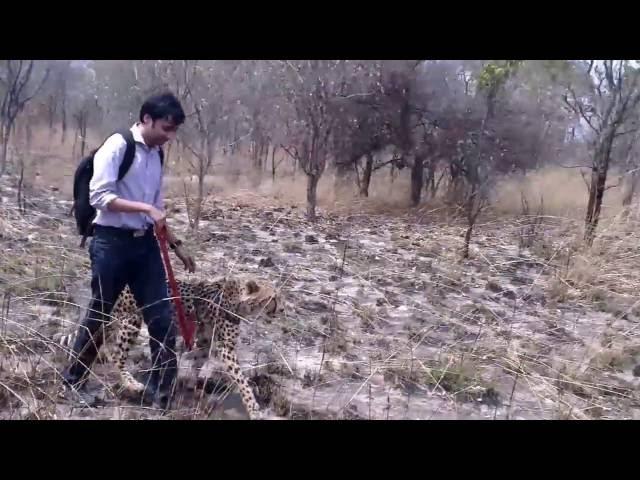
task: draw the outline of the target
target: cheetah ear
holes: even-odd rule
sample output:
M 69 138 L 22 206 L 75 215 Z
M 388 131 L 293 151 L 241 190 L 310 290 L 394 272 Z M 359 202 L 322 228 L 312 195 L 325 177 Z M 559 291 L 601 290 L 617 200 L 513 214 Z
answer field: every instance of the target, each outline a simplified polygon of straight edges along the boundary
M 260 288 L 257 283 L 253 280 L 248 280 L 246 284 L 247 289 L 249 294 L 251 294 L 255 293 L 260 290 Z

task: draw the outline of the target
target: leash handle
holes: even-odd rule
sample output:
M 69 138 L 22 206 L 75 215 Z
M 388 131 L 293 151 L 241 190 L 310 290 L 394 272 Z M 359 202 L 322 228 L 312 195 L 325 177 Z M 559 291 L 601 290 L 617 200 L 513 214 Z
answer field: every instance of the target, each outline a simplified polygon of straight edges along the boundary
M 193 345 L 193 336 L 195 329 L 195 325 L 192 320 L 188 323 L 184 310 L 179 290 L 173 272 L 170 261 L 167 245 L 168 242 L 167 237 L 166 226 L 160 229 L 154 226 L 156 237 L 159 243 L 161 252 L 164 262 L 174 303 L 176 307 L 179 326 L 181 334 L 184 339 L 188 349 L 191 350 Z

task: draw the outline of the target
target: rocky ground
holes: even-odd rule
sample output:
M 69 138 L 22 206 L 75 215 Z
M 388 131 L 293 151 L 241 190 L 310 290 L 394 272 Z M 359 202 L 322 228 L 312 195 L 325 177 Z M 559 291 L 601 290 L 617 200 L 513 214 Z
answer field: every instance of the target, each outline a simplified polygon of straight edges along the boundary
M 416 211 L 404 215 L 338 214 L 323 211 L 316 225 L 306 222 L 302 207 L 247 193 L 208 201 L 198 235 L 190 234 L 182 201 L 172 202 L 171 222 L 198 258 L 198 272 L 191 277 L 205 278 L 233 272 L 254 274 L 273 281 L 287 298 L 286 315 L 269 324 L 257 318 L 243 322 L 239 358 L 269 419 L 545 419 L 640 418 L 636 364 L 640 361 L 638 290 L 640 275 L 637 224 L 631 217 L 605 228 L 591 251 L 580 248 L 578 224 L 545 217 L 536 228 L 530 219 L 496 218 L 477 226 L 469 260 L 459 260 L 465 226 L 454 220 L 444 221 Z M 56 191 L 27 191 L 22 211 L 18 206 L 14 180 L 0 185 L 0 234 L 3 247 L 0 258 L 2 301 L 0 332 L 0 418 L 159 418 L 158 413 L 105 388 L 104 381 L 115 376 L 111 365 L 98 365 L 91 385 L 102 394 L 103 404 L 91 409 L 72 409 L 54 398 L 58 372 L 63 365 L 60 353 L 50 339 L 55 332 L 69 328 L 77 320 L 88 293 L 88 255 L 80 248 L 68 212 L 71 204 Z M 217 388 L 191 389 L 186 367 L 176 410 L 165 418 L 246 418 L 237 398 L 216 374 L 220 364 L 214 361 L 203 374 L 216 378 Z M 144 327 L 142 340 L 131 356 L 131 370 L 141 376 L 149 364 Z M 177 262 L 173 269 L 186 278 Z

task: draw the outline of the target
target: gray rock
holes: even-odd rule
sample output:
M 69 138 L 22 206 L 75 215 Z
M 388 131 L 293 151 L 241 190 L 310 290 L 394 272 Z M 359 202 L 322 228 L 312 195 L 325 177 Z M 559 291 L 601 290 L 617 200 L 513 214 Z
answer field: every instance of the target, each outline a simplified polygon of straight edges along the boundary
M 271 257 L 267 257 L 262 259 L 259 261 L 259 266 L 265 268 L 274 267 L 275 265 Z

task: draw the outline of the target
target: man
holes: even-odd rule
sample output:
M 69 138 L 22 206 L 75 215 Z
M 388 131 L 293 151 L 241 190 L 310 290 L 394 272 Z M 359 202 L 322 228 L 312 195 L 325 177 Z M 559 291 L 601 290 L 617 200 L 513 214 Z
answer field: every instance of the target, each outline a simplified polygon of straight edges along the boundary
M 116 300 L 127 283 L 141 308 L 150 336 L 152 370 L 147 391 L 147 398 L 153 400 L 154 406 L 164 409 L 169 408 L 170 391 L 177 369 L 175 353 L 175 326 L 171 319 L 171 305 L 167 299 L 166 275 L 158 244 L 154 234 L 154 225 L 158 228 L 166 228 L 169 244 L 189 272 L 195 272 L 195 264 L 192 257 L 182 250 L 180 243 L 167 227 L 162 192 L 162 169 L 159 148 L 173 137 L 186 117 L 179 101 L 170 92 L 150 97 L 142 106 L 139 115 L 140 121 L 130 128 L 136 145 L 134 160 L 128 172 L 121 181 L 117 181 L 118 172 L 126 147 L 125 139 L 119 133 L 110 136 L 95 154 L 93 162 L 94 173 L 89 185 L 89 201 L 96 210 L 94 235 L 89 247 L 92 270 L 91 288 L 92 300 L 84 320 L 79 328 L 73 348 L 74 359 L 63 373 L 65 392 L 80 399 L 81 403 L 92 403 L 95 399 L 85 389 L 89 370 L 103 342 L 102 324 L 110 321 L 109 315 Z

